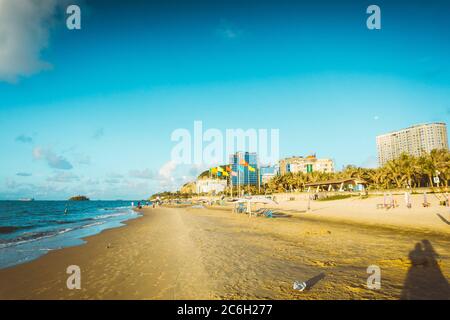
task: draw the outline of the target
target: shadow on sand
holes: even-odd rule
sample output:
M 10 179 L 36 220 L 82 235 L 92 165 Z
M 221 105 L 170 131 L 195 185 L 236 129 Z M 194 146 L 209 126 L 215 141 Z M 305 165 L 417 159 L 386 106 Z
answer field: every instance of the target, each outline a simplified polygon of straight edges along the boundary
M 321 272 L 323 273 L 321 273 L 306 281 L 307 290 L 311 290 L 314 286 L 316 284 L 325 277 L 325 273 Z
M 409 258 L 412 264 L 407 274 L 401 295 L 401 299 L 406 300 L 426 300 L 424 299 L 446 300 L 450 300 L 450 286 L 447 280 L 443 274 L 436 259 L 438 255 L 434 250 L 429 240 L 423 240 L 420 242 L 416 243 L 415 247 L 409 254 Z
M 437 214 L 437 215 L 442 221 L 448 225 L 450 225 L 450 221 L 449 221 L 444 217 L 440 214 Z

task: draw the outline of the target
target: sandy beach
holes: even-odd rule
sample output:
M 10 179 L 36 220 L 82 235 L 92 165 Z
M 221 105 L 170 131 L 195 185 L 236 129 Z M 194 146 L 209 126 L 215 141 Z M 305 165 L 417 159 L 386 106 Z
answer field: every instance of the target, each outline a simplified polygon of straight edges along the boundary
M 232 214 L 230 208 L 197 208 L 187 207 L 142 209 L 142 217 L 126 222 L 127 226 L 108 230 L 88 238 L 85 245 L 53 251 L 37 260 L 0 271 L 0 299 L 450 299 L 450 226 L 444 222 L 449 219 L 447 208 L 432 207 L 403 212 L 401 207 L 394 209 L 399 211 L 364 210 L 379 202 L 379 198 L 363 200 L 348 199 L 335 201 L 313 202 L 311 212 L 302 212 L 302 200 L 281 202 L 279 206 L 292 215 L 284 218 L 249 217 L 244 214 Z M 66 286 L 68 265 L 78 265 L 81 269 L 81 290 L 69 290 Z M 367 268 L 370 264 L 381 267 L 381 288 L 377 290 L 367 288 Z M 301 292 L 292 289 L 295 280 L 307 281 L 308 290 Z

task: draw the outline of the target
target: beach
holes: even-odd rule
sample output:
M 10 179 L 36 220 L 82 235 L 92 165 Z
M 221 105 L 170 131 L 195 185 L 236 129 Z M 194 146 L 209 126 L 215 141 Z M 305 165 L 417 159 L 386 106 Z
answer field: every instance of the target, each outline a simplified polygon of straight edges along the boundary
M 244 214 L 233 214 L 230 207 L 193 208 L 189 206 L 146 208 L 139 210 L 141 217 L 125 222 L 126 226 L 107 230 L 88 238 L 85 245 L 52 251 L 39 259 L 0 271 L 0 299 L 296 299 L 450 299 L 450 227 L 437 214 L 448 220 L 448 208 L 432 207 L 410 211 L 411 219 L 401 219 L 397 216 L 406 215 L 401 207 L 388 211 L 374 209 L 372 204 L 381 201 L 377 198 L 362 200 L 350 199 L 312 203 L 310 213 L 303 210 L 303 200 L 280 202 L 278 209 L 286 211 L 290 216 L 281 218 L 250 217 Z M 68 276 L 66 269 L 71 265 L 78 265 L 81 271 L 81 289 L 68 290 L 66 284 Z M 374 265 L 381 269 L 381 289 L 368 289 L 367 284 L 367 268 Z M 302 292 L 293 289 L 294 281 L 306 281 L 307 289 Z M 353 201 L 350 207 L 347 201 Z

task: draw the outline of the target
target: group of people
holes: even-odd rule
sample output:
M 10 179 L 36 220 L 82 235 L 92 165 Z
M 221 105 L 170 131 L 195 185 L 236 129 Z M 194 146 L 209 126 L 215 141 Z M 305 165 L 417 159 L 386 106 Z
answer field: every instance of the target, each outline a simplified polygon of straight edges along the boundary
M 382 204 L 378 204 L 376 208 L 384 208 L 386 209 L 395 208 L 399 206 L 397 202 L 394 198 L 392 194 L 393 193 L 386 194 L 385 192 Z M 407 191 L 405 192 L 404 193 L 404 198 L 405 204 L 407 208 L 412 208 L 411 193 L 412 192 Z M 445 193 L 442 199 L 435 195 L 435 196 L 439 198 L 440 202 L 440 206 L 441 205 L 448 207 L 450 206 L 449 196 L 448 193 Z M 422 206 L 425 207 L 430 207 L 432 203 L 428 202 L 427 194 L 425 191 L 423 194 L 423 199 Z
M 148 201 L 138 201 L 136 207 L 138 209 L 142 209 L 145 205 L 145 207 L 149 207 L 150 206 L 150 202 Z M 155 200 L 156 201 L 151 202 L 152 207 L 155 208 L 155 207 L 160 205 L 161 203 L 159 199 Z M 135 203 L 133 202 L 131 202 L 131 206 L 134 208 L 135 207 Z
M 438 198 L 440 201 L 440 205 L 442 205 L 448 207 L 450 206 L 449 197 L 448 193 L 446 193 L 443 195 L 443 199 L 442 199 L 438 197 Z M 412 207 L 411 200 L 411 193 L 407 191 L 404 194 L 405 203 L 408 209 Z M 427 193 L 425 191 L 423 194 L 423 201 L 422 206 L 424 207 L 428 207 L 431 205 L 429 201 L 428 203 L 427 197 Z M 390 194 L 390 198 L 392 199 L 392 194 Z

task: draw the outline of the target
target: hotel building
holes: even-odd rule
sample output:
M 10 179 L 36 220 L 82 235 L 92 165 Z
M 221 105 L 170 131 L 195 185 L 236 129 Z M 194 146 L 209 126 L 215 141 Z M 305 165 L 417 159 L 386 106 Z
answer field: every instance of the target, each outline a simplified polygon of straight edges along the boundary
M 318 172 L 326 172 L 330 173 L 334 172 L 334 164 L 332 159 L 325 158 L 321 159 L 316 158 L 316 155 L 306 157 L 296 156 L 288 158 L 283 159 L 279 161 L 279 170 L 281 175 L 283 175 L 290 172 L 294 173 L 298 172 L 309 173 L 317 171 Z
M 237 173 L 237 176 L 231 176 L 232 186 L 242 185 L 251 185 L 258 186 L 258 179 L 259 171 L 257 155 L 255 152 L 237 152 L 234 154 L 230 155 L 230 163 L 233 171 Z M 241 166 L 241 170 L 239 170 L 239 163 L 243 160 L 251 166 L 251 167 L 255 168 L 255 171 L 250 171 L 247 166 Z
M 389 161 L 399 157 L 404 152 L 413 156 L 419 156 L 429 152 L 434 149 L 448 149 L 448 141 L 446 123 L 430 123 L 416 125 L 397 131 L 377 136 L 376 139 L 378 158 L 378 164 L 382 166 Z
M 274 177 L 279 174 L 279 167 L 277 163 L 276 165 L 272 166 L 264 166 L 260 167 L 259 174 L 260 172 L 261 185 L 263 185 L 267 183 Z
M 206 193 L 217 194 L 221 192 L 225 192 L 227 186 L 227 182 L 226 180 L 214 179 L 207 178 L 203 179 L 198 179 L 195 184 L 197 194 Z

